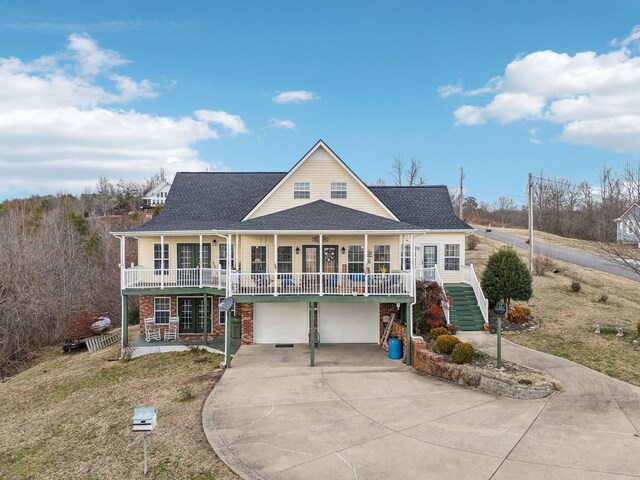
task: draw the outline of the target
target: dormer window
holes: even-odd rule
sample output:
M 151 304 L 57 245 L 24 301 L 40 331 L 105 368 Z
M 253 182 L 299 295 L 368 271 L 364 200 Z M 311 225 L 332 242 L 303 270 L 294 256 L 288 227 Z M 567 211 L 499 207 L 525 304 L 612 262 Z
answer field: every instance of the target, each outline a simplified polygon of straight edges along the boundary
M 310 182 L 294 182 L 294 199 L 310 199 Z
M 331 199 L 347 199 L 347 182 L 331 182 Z

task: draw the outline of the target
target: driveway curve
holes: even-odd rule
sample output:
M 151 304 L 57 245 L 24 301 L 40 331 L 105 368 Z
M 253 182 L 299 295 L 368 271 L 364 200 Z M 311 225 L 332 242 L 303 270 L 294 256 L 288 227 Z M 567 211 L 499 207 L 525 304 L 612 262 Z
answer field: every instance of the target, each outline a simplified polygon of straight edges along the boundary
M 505 340 L 503 357 L 533 366 L 542 366 L 565 384 L 565 390 L 542 400 L 518 400 L 498 397 L 422 375 L 388 358 L 376 346 L 322 346 L 316 352 L 316 368 L 308 367 L 308 348 L 299 344 L 289 350 L 267 346 L 243 346 L 207 400 L 203 410 L 204 431 L 217 454 L 243 478 L 258 479 L 537 479 L 541 478 L 593 480 L 638 478 L 640 474 L 640 390 L 568 361 L 520 347 Z M 466 338 L 490 351 L 495 337 L 478 331 Z

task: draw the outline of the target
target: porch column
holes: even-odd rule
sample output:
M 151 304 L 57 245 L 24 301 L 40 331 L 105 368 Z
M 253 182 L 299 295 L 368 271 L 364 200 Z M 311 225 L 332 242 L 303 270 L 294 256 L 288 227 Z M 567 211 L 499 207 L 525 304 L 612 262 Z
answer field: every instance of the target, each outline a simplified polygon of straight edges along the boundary
M 406 328 L 407 335 L 406 339 L 405 358 L 405 364 L 410 367 L 411 363 L 411 339 L 412 335 L 411 314 L 410 310 L 412 305 L 409 303 L 405 303 L 402 310 L 403 310 L 402 314 L 403 318 Z
M 368 234 L 364 234 L 364 258 L 365 280 L 365 296 L 369 296 L 368 287 L 368 283 L 369 278 L 368 267 L 369 263 L 368 256 Z
M 321 296 L 324 294 L 323 289 L 324 291 L 323 280 L 323 259 L 324 255 L 323 248 L 323 235 L 324 234 L 320 233 L 319 242 L 319 247 L 320 245 L 319 252 L 319 277 L 320 282 L 319 289 L 319 295 Z
M 310 359 L 310 366 L 313 367 L 315 366 L 314 350 L 315 346 L 315 334 L 316 328 L 315 307 L 315 303 L 311 302 L 309 305 L 310 314 L 309 312 L 309 337 Z
M 127 316 L 128 312 L 128 296 L 121 295 L 121 357 L 124 352 L 124 348 L 128 347 L 128 320 Z
M 274 295 L 278 297 L 278 267 L 277 269 L 278 263 L 278 235 L 274 233 Z
M 227 245 L 226 254 L 227 266 L 225 274 L 226 276 L 226 291 L 227 297 L 231 297 L 232 294 L 231 289 L 231 250 L 232 234 L 227 234 Z M 225 323 L 225 368 L 231 368 L 231 362 L 230 345 L 231 341 L 230 334 L 230 319 L 227 311 Z
M 207 344 L 207 339 L 209 328 L 209 307 L 208 296 L 205 292 L 204 295 L 204 326 L 203 341 L 203 345 L 206 346 Z
M 121 279 L 121 290 L 125 289 L 126 284 L 125 279 L 126 257 L 125 252 L 125 245 L 126 241 L 123 235 L 120 239 L 120 257 Z
M 161 251 L 161 289 L 164 289 L 164 276 L 165 272 L 164 265 L 164 235 L 161 235 L 160 249 Z
M 203 262 L 203 251 L 202 234 L 200 234 L 199 237 L 199 285 L 201 289 L 203 286 L 203 270 L 202 266 Z

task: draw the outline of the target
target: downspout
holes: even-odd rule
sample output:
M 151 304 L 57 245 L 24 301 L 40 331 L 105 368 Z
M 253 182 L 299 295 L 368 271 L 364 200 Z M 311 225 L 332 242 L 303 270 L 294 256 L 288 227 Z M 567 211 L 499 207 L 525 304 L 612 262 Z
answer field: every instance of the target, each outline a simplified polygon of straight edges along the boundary
M 413 299 L 409 306 L 407 332 L 407 347 L 405 363 L 407 366 L 411 366 L 411 341 L 413 337 L 413 308 L 417 302 L 416 298 L 415 275 L 415 251 L 414 240 L 417 235 L 412 233 L 410 240 L 410 250 L 411 254 L 410 258 L 411 262 L 410 266 L 411 268 L 411 291 Z
M 227 266 L 225 274 L 226 276 L 226 287 L 227 297 L 230 297 L 232 295 L 231 290 L 231 278 L 230 274 L 231 270 L 231 255 L 230 257 L 231 249 L 231 236 L 230 233 L 227 237 L 227 242 L 226 257 L 227 261 L 226 266 Z M 231 368 L 230 361 L 231 361 L 230 348 L 230 319 L 227 313 L 225 323 L 225 368 Z

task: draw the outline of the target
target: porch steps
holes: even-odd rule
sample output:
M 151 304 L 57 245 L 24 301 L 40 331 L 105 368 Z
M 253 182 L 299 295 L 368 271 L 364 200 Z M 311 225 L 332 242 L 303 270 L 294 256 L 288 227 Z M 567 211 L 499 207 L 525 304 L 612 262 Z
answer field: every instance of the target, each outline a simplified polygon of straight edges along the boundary
M 472 287 L 466 284 L 445 284 L 445 292 L 452 300 L 450 307 L 450 322 L 455 325 L 462 331 L 479 331 L 483 330 L 484 322 L 481 312 L 477 304 L 477 300 Z

